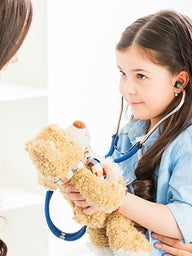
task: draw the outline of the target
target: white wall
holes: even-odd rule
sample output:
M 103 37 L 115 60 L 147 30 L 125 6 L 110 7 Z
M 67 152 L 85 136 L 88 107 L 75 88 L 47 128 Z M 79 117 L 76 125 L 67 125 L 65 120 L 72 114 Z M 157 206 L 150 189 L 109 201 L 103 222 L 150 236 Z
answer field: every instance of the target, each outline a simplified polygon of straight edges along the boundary
M 192 17 L 192 4 L 191 0 L 159 0 L 136 0 L 132 1 L 126 0 L 55 0 L 49 2 L 49 31 L 48 35 L 49 51 L 49 87 L 50 91 L 49 114 L 49 121 L 57 123 L 64 127 L 69 125 L 73 120 L 78 119 L 85 121 L 90 131 L 92 139 L 91 145 L 96 152 L 100 154 L 105 154 L 108 149 L 111 135 L 114 131 L 116 127 L 116 121 L 120 108 L 119 104 L 120 96 L 118 90 L 118 85 L 119 73 L 117 70 L 115 60 L 115 46 L 126 26 L 139 17 L 161 9 L 171 8 L 182 12 Z M 61 242 L 57 242 L 57 253 L 50 256 L 71 255 L 70 250 L 73 246 L 70 244 L 61 245 Z M 69 253 L 63 254 L 68 249 Z M 59 253 L 58 245 L 61 248 Z M 72 255 L 80 255 L 78 253 Z

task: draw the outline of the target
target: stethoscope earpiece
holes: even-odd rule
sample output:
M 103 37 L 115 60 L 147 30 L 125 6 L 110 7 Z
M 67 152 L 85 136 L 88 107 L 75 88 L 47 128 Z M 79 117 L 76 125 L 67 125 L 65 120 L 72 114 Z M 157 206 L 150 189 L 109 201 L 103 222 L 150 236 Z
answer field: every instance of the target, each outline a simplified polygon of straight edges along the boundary
M 181 82 L 180 81 L 176 81 L 174 85 L 175 88 L 179 89 L 181 86 Z

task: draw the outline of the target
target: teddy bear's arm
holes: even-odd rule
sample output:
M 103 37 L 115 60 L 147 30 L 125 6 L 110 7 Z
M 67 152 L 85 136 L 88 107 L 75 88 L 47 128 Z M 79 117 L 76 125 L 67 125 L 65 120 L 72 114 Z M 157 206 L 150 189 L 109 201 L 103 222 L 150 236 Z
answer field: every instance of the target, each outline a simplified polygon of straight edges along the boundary
M 95 206 L 98 210 L 102 210 L 109 213 L 117 209 L 121 203 L 124 197 L 125 193 L 126 187 L 122 179 L 120 179 L 115 183 L 111 183 L 104 179 L 104 180 L 99 178 L 88 169 L 84 167 L 77 172 L 75 174 L 70 180 L 70 184 L 76 187 L 80 192 L 82 196 L 86 199 L 88 203 Z

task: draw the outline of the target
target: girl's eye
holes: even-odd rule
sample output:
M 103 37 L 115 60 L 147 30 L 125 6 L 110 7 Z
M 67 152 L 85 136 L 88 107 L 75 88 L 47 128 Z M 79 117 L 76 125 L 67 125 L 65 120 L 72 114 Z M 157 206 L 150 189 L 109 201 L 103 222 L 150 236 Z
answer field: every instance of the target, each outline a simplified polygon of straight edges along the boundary
M 137 73 L 137 78 L 141 80 L 143 80 L 147 77 L 144 75 L 139 73 L 138 75 Z
M 121 70 L 120 69 L 121 76 L 126 76 L 126 73 Z

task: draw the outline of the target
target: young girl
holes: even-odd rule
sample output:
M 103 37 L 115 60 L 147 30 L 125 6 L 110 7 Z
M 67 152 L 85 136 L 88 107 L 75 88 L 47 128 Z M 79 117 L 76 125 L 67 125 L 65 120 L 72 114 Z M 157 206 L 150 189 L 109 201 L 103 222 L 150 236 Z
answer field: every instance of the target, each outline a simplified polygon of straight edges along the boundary
M 127 103 L 132 115 L 130 122 L 123 127 L 119 133 L 113 156 L 114 160 L 126 154 L 135 143 L 140 142 L 138 152 L 128 159 L 119 164 L 126 182 L 128 191 L 120 208 L 119 212 L 147 230 L 146 234 L 152 244 L 157 242 L 152 232 L 165 236 L 181 240 L 185 243 L 192 241 L 192 133 L 192 21 L 187 17 L 174 11 L 166 10 L 139 19 L 126 28 L 116 48 L 117 65 L 121 74 L 120 85 L 120 91 L 123 98 Z M 69 197 L 73 199 L 76 204 L 84 208 L 84 213 L 91 214 L 96 210 L 88 204 L 74 188 L 69 188 Z M 113 182 L 115 178 L 109 169 L 106 169 L 107 179 Z M 165 252 L 161 251 L 154 247 L 152 255 L 164 255 Z
M 1 0 L 0 3 L 0 75 L 6 67 L 13 62 L 17 61 L 17 57 L 16 54 L 18 50 L 23 42 L 24 38 L 25 38 L 30 26 L 32 18 L 32 8 L 30 0 Z M 0 256 L 3 256 L 7 255 L 7 247 L 5 243 L 0 239 Z

